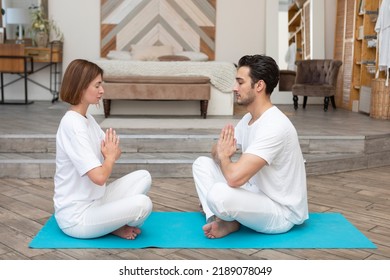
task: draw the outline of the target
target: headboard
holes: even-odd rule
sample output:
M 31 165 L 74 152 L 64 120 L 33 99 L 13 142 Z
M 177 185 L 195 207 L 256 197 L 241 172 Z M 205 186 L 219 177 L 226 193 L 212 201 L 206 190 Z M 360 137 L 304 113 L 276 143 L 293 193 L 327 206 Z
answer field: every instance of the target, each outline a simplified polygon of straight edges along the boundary
M 101 57 L 106 57 L 110 50 L 126 51 L 131 49 L 131 45 L 153 46 L 164 45 L 169 45 L 178 50 L 201 52 L 205 53 L 211 61 L 215 59 L 216 0 L 101 0 Z

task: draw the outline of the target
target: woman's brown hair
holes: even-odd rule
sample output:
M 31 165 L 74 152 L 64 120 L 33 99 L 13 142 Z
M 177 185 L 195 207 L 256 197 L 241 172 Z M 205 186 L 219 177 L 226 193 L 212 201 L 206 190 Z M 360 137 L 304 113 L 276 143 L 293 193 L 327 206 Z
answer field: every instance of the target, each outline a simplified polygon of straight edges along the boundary
M 103 77 L 103 70 L 96 64 L 86 60 L 80 59 L 76 59 L 71 62 L 68 66 L 65 72 L 62 83 L 60 93 L 60 97 L 63 101 L 68 103 L 72 105 L 76 105 L 80 103 L 83 92 L 87 89 L 89 85 L 99 74 Z

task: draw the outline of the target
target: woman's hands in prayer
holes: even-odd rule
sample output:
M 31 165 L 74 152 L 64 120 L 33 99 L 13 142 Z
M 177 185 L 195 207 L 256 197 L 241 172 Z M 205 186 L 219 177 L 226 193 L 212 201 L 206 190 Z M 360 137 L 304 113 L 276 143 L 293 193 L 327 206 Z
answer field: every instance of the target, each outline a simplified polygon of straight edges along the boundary
M 119 137 L 116 133 L 116 131 L 111 128 L 110 128 L 108 129 L 107 129 L 105 134 L 105 138 L 102 142 L 101 146 L 101 150 L 104 157 L 104 159 L 111 159 L 115 161 L 120 158 L 121 152 L 119 145 Z

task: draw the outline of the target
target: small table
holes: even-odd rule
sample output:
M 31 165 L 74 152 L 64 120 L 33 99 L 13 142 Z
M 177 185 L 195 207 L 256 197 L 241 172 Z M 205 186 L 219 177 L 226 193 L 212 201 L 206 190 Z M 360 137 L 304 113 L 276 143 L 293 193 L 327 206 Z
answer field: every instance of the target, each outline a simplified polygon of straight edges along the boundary
M 25 47 L 25 55 L 33 58 L 33 63 L 45 63 L 44 65 L 38 68 L 34 69 L 34 73 L 42 70 L 50 66 L 50 83 L 49 87 L 30 78 L 28 80 L 41 87 L 49 91 L 53 95 L 52 102 L 58 101 L 59 95 L 59 90 L 61 82 L 61 67 L 57 64 L 62 63 L 62 56 L 63 52 L 62 43 L 62 42 L 56 41 L 49 43 L 49 47 L 45 48 L 37 47 Z

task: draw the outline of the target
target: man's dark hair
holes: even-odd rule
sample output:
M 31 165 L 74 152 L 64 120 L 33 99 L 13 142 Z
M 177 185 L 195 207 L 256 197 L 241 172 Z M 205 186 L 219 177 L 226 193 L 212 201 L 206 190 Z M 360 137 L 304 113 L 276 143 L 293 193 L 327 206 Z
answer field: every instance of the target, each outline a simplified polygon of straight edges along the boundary
M 252 87 L 260 80 L 264 81 L 266 85 L 266 93 L 270 95 L 279 82 L 279 68 L 277 64 L 274 59 L 268 56 L 262 55 L 245 55 L 239 60 L 238 64 L 238 68 L 245 66 L 250 69 L 249 75 L 252 81 Z

